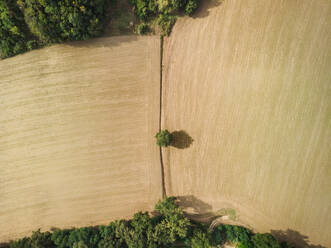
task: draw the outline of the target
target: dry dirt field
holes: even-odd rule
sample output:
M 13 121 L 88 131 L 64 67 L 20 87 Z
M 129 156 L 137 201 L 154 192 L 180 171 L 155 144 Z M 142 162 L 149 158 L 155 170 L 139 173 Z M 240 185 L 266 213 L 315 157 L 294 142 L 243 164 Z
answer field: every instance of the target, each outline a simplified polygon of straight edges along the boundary
M 194 203 L 196 212 L 204 213 L 225 208 L 235 208 L 238 221 L 263 232 L 272 230 L 277 236 L 285 235 L 300 244 L 315 243 L 331 248 L 331 59 L 331 1 L 327 0 L 225 0 L 218 7 L 205 6 L 195 19 L 184 18 L 177 22 L 170 37 L 165 40 L 163 83 L 163 128 L 186 131 L 194 140 L 191 146 L 185 149 L 170 148 L 164 151 L 168 194 L 186 196 L 188 200 Z
M 152 135 L 158 130 L 159 110 L 160 37 L 144 37 L 127 36 L 118 38 L 106 38 L 64 45 L 59 45 L 0 61 L 0 231 L 0 242 L 24 236 L 39 228 L 83 226 L 109 223 L 111 219 L 129 217 L 138 210 L 150 210 L 161 196 L 161 175 L 158 149 Z

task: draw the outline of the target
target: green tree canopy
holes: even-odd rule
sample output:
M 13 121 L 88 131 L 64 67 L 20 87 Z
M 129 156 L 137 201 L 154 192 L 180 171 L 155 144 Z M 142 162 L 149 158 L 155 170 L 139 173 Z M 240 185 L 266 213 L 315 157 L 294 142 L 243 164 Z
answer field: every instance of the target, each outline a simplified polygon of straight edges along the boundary
M 157 140 L 157 144 L 162 147 L 166 147 L 170 145 L 172 140 L 172 134 L 166 129 L 164 130 L 162 130 L 155 135 L 155 137 Z
M 219 247 L 226 242 L 230 242 L 234 244 L 239 248 L 289 248 L 290 246 L 285 243 L 280 244 L 271 234 L 255 234 L 245 227 L 226 225 L 220 225 L 213 230 L 208 230 L 208 225 L 192 221 L 185 217 L 183 210 L 177 205 L 175 197 L 167 197 L 163 200 L 158 202 L 155 207 L 155 214 L 151 215 L 147 212 L 139 212 L 134 215 L 132 219 L 115 221 L 106 226 L 77 228 L 71 229 L 57 229 L 52 232 L 40 232 L 40 230 L 33 232 L 32 237 L 26 237 L 10 243 L 6 248 L 111 248 L 167 248 L 171 247 L 192 248 L 206 248 Z

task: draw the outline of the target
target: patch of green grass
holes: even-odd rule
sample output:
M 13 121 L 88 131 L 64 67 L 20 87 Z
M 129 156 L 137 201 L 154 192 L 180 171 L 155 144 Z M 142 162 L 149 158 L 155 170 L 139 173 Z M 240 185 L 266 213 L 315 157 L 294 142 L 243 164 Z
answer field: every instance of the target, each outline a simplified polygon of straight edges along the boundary
M 221 216 L 228 216 L 231 220 L 235 221 L 237 218 L 235 209 L 229 208 L 223 208 L 219 210 L 215 213 L 218 215 Z

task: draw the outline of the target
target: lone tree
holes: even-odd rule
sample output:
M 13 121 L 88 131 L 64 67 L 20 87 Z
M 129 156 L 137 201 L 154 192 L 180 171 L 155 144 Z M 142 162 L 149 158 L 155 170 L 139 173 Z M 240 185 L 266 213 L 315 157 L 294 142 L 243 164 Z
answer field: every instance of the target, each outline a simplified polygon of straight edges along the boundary
M 155 137 L 157 140 L 157 145 L 165 147 L 168 147 L 171 143 L 172 139 L 172 135 L 169 131 L 165 129 L 166 130 L 162 130 L 155 135 Z

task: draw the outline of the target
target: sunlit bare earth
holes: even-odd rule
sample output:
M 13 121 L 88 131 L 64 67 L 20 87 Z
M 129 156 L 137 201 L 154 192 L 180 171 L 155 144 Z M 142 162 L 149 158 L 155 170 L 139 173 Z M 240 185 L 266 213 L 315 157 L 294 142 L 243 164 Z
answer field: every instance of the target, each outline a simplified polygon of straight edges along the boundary
M 239 221 L 261 232 L 292 229 L 306 235 L 311 242 L 330 247 L 331 241 L 331 107 L 331 0 L 285 0 L 281 1 L 225 0 L 218 7 L 204 7 L 195 19 L 185 18 L 177 22 L 171 35 L 165 42 L 164 62 L 163 127 L 173 131 L 183 130 L 194 140 L 191 146 L 185 149 L 172 148 L 164 152 L 165 156 L 167 191 L 173 195 L 192 195 L 206 204 L 202 212 L 216 211 L 222 208 L 234 208 Z
M 159 163 L 159 153 L 153 139 L 154 133 L 158 130 L 159 102 L 160 41 L 158 37 L 146 37 L 127 36 L 118 38 L 107 38 L 56 46 L 35 51 L 9 59 L 0 62 L 0 228 L 0 241 L 4 241 L 30 235 L 32 230 L 46 230 L 52 227 L 66 227 L 105 224 L 114 219 L 130 217 L 138 210 L 150 210 L 161 196 L 161 175 Z

